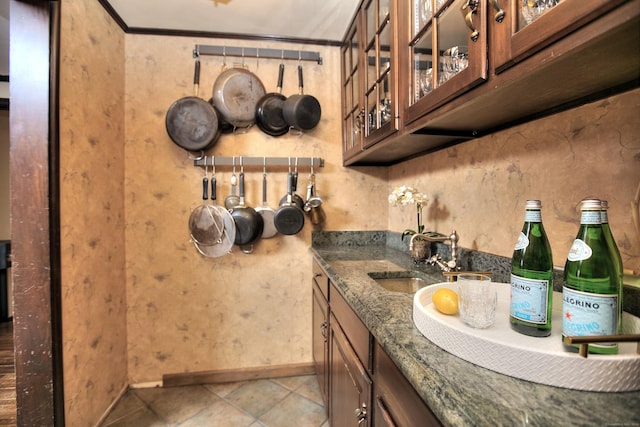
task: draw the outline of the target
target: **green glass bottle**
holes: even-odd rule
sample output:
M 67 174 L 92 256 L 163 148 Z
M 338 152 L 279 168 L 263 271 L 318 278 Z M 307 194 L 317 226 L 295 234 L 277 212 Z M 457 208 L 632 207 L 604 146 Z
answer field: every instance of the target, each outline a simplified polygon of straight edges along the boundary
M 579 230 L 568 254 L 564 272 L 563 295 L 563 323 L 562 328 L 563 344 L 565 336 L 597 336 L 619 334 L 621 320 L 621 282 L 618 278 L 618 269 L 610 251 L 602 224 L 601 201 L 597 199 L 584 199 L 581 203 L 581 222 Z M 589 344 L 589 353 L 615 354 L 619 351 L 616 343 Z M 577 351 L 577 345 L 570 346 L 565 343 L 565 350 Z
M 526 335 L 538 337 L 545 337 L 551 335 L 552 319 L 552 300 L 553 288 L 552 284 L 553 270 L 553 262 L 551 249 L 541 220 L 541 202 L 537 200 L 527 200 L 525 207 L 525 218 L 524 225 L 514 248 L 511 269 L 511 290 L 510 323 L 513 330 Z
M 611 231 L 608 219 L 608 202 L 605 200 L 601 200 L 601 219 L 603 232 L 612 258 L 617 269 L 617 275 L 619 283 L 619 288 L 623 290 L 623 267 L 621 255 Z M 620 293 L 620 302 L 622 297 Z M 620 303 L 621 307 L 622 303 Z

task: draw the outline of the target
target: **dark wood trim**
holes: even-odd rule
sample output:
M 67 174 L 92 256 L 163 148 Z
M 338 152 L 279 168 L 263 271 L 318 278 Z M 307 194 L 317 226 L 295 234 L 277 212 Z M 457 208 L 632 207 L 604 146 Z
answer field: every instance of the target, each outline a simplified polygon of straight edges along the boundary
M 264 41 L 293 43 L 307 45 L 334 46 L 342 46 L 341 41 L 335 41 L 320 39 L 311 39 L 287 37 L 272 35 L 259 35 L 235 33 L 212 32 L 206 31 L 196 31 L 178 30 L 155 28 L 129 27 L 123 19 L 112 6 L 108 0 L 98 0 L 105 10 L 127 35 L 128 34 L 192 37 L 213 38 Z
M 27 1 L 11 0 L 10 7 L 10 54 L 11 88 L 13 96 L 10 117 L 11 136 L 10 153 L 12 257 L 12 272 L 14 287 L 14 338 L 15 342 L 17 417 L 19 426 L 64 426 L 64 402 L 62 377 L 59 263 L 57 165 L 58 133 L 56 108 L 57 78 L 59 19 L 59 1 Z M 20 54 L 27 51 L 29 55 Z
M 0 75 L 0 82 L 9 82 L 10 80 L 10 79 L 9 75 Z
M 0 98 L 0 110 L 10 110 L 10 99 L 8 98 Z
M 303 375 L 315 375 L 315 367 L 313 362 L 307 363 L 283 365 L 249 368 L 243 368 L 226 370 L 206 371 L 185 373 L 169 374 L 163 375 L 163 387 L 169 387 L 190 385 L 235 382 L 271 378 L 278 378 Z

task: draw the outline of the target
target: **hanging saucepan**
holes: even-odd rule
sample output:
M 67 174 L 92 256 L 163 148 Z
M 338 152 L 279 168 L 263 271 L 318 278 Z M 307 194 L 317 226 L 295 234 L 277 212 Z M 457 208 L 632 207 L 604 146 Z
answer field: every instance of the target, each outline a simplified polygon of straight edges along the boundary
M 235 67 L 223 71 L 216 79 L 213 86 L 213 95 L 212 93 L 213 104 L 221 114 L 227 122 L 234 126 L 234 131 L 238 129 L 247 129 L 255 123 L 255 116 L 256 106 L 258 102 L 266 93 L 264 86 L 257 76 L 245 68 Z
M 195 62 L 194 79 L 194 96 L 184 97 L 174 102 L 169 108 L 166 114 L 165 121 L 166 130 L 173 142 L 179 146 L 189 151 L 199 151 L 207 149 L 214 145 L 220 134 L 218 128 L 218 116 L 212 105 L 198 96 L 199 88 L 200 62 L 197 58 Z
M 314 128 L 319 122 L 321 115 L 321 107 L 319 102 L 314 96 L 303 94 L 303 81 L 302 66 L 298 64 L 299 94 L 288 97 L 285 101 L 283 107 L 283 116 L 286 122 L 293 128 L 301 130 L 309 130 Z
M 263 218 L 252 208 L 245 205 L 245 198 L 244 172 L 241 170 L 239 177 L 239 185 L 240 191 L 239 200 L 239 204 L 232 209 L 231 213 L 236 225 L 236 229 L 235 244 L 239 246 L 246 246 L 252 244 L 261 237 L 264 225 Z M 245 253 L 250 251 L 243 250 Z
M 301 206 L 293 202 L 292 197 L 292 181 L 293 177 L 291 172 L 289 172 L 287 178 L 288 189 L 287 192 L 286 201 L 282 203 L 276 212 L 274 219 L 274 222 L 277 230 L 281 233 L 287 235 L 293 235 L 298 233 L 304 226 L 304 213 Z
M 284 68 L 284 64 L 280 64 L 279 69 L 277 87 L 277 92 L 268 93 L 259 100 L 256 107 L 255 117 L 256 123 L 261 130 L 267 134 L 273 136 L 281 136 L 288 132 L 289 126 L 283 116 L 283 107 L 286 97 L 281 93 L 282 89 Z

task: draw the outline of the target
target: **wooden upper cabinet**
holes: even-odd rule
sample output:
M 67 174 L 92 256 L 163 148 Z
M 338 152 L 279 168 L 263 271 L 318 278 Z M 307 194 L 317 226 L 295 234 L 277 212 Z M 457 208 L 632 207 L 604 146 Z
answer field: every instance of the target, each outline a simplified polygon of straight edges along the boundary
M 410 25 L 406 26 L 403 36 L 404 62 L 401 67 L 409 90 L 405 103 L 406 112 L 404 118 L 407 125 L 486 80 L 487 76 L 487 34 L 486 5 L 484 1 L 476 0 L 414 0 L 408 3 L 411 9 L 405 11 Z
M 624 0 L 544 0 L 489 0 L 490 8 L 489 16 L 492 22 L 491 56 L 493 60 L 493 67 L 497 74 L 548 46 L 552 43 L 590 22 L 624 2 Z
M 350 50 L 358 54 L 358 93 L 355 89 L 344 110 L 345 146 L 344 165 L 390 165 L 438 148 L 487 134 L 506 127 L 638 87 L 640 65 L 638 28 L 640 24 L 640 0 L 388 0 L 389 12 L 385 19 L 387 0 L 364 0 L 354 24 L 355 28 L 345 39 L 343 62 L 355 34 L 360 48 Z M 353 74 L 346 75 L 345 92 L 349 92 L 349 78 L 355 82 Z M 547 5 L 547 9 L 536 7 L 537 3 Z M 390 114 L 383 113 L 388 104 Z
M 344 41 L 342 48 L 343 114 L 343 157 L 347 159 L 398 131 L 399 120 L 398 115 L 397 46 L 396 19 L 397 9 L 395 0 L 365 0 L 357 13 Z

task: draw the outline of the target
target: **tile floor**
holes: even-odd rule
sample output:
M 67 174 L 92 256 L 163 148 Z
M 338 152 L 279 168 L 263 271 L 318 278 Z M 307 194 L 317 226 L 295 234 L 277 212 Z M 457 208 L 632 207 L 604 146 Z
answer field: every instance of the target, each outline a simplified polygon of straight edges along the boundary
M 244 427 L 329 427 L 325 410 L 316 377 L 312 375 L 270 379 L 265 379 L 224 384 L 215 384 L 162 388 L 129 389 L 101 425 L 101 427 L 131 426 L 140 427 L 163 427 L 168 426 L 193 427 L 197 426 Z

